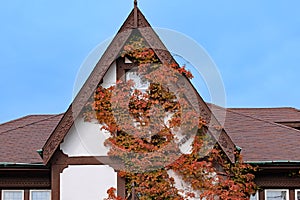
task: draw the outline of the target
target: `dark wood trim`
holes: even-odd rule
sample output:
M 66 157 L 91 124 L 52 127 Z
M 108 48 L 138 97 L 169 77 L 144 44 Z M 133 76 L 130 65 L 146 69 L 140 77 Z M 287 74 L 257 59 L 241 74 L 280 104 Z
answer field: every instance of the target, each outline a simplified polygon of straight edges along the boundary
M 123 198 L 127 197 L 126 196 L 126 182 L 125 178 L 122 178 L 119 174 L 118 172 L 117 177 L 117 195 Z
M 300 166 L 298 163 L 298 166 L 296 165 L 287 166 L 286 164 L 281 164 L 281 166 L 278 165 L 274 166 L 268 165 L 270 166 L 266 165 L 264 166 L 260 166 L 258 167 L 262 170 L 268 170 L 279 171 L 294 170 L 300 170 Z
M 117 80 L 120 80 L 125 81 L 125 75 L 126 71 L 130 70 L 138 66 L 136 65 L 138 64 L 132 63 L 125 63 L 125 58 L 121 57 L 120 57 L 116 60 L 117 76 Z
M 60 200 L 60 176 L 61 170 L 62 172 L 61 166 L 57 165 L 53 165 L 55 166 L 52 166 L 51 175 L 51 199 L 54 200 Z
M 138 28 L 138 13 L 137 4 L 137 0 L 135 0 L 134 3 L 134 28 Z
M 255 182 L 259 187 L 264 189 L 266 188 L 271 189 L 275 189 L 277 188 L 281 189 L 288 188 L 300 188 L 300 177 L 297 175 L 290 175 L 294 172 L 287 172 L 282 170 L 282 171 L 276 173 L 272 172 L 261 174 L 259 173 L 255 174 Z
M 54 200 L 60 200 L 60 172 L 61 174 L 63 170 L 68 167 L 68 162 L 67 164 L 68 156 L 64 154 L 61 150 L 57 150 L 54 154 L 51 160 L 51 199 Z
M 2 190 L 0 188 L 0 200 L 2 200 Z
M 25 191 L 24 189 L 24 200 L 29 200 L 30 198 L 30 190 L 26 189 Z
M 295 200 L 295 190 L 293 189 L 289 189 L 289 200 Z
M 265 200 L 265 194 L 264 190 L 259 190 L 258 194 L 259 192 L 259 200 Z
M 0 187 L 4 189 L 17 188 L 22 188 L 20 189 L 29 188 L 44 189 L 48 189 L 51 187 L 50 182 L 51 181 L 47 178 L 29 178 L 24 177 L 20 178 L 1 178 L 0 183 Z
M 85 156 L 87 157 L 82 156 L 80 157 L 68 157 L 67 162 L 70 165 L 104 165 L 115 164 L 118 162 L 116 161 L 107 156 Z
M 91 156 L 83 157 L 85 156 L 75 157 L 69 157 L 60 150 L 57 150 L 53 156 L 51 160 L 51 199 L 54 200 L 60 200 L 60 175 L 63 171 L 65 169 L 70 165 L 108 165 L 112 167 L 112 168 L 116 170 L 118 169 L 122 169 L 120 164 L 121 163 L 116 160 L 114 160 L 107 156 Z M 120 177 L 121 176 L 117 175 L 117 186 L 118 188 L 117 192 L 119 196 L 125 197 L 126 192 L 125 189 L 125 179 Z
M 0 188 L 3 189 L 19 189 L 17 188 L 26 189 L 32 188 L 43 189 L 50 189 L 51 185 L 50 169 L 34 169 L 10 168 L 6 168 L 6 170 L 2 169 L 1 171 L 0 169 Z
M 62 168 L 62 170 L 70 165 L 108 165 L 114 169 L 115 170 L 125 169 L 123 168 L 123 166 L 120 161 L 116 159 L 112 159 L 111 157 L 107 156 L 84 156 L 74 157 L 70 157 L 62 152 L 61 150 L 60 150 L 56 152 L 52 162 L 53 162 L 52 165 L 60 165 Z
M 47 168 L 35 169 L 37 168 L 0 168 L 0 174 L 2 174 L 2 172 L 6 173 L 8 171 L 21 171 L 25 172 L 25 171 L 29 173 L 34 171 L 35 172 L 46 172 L 50 170 Z

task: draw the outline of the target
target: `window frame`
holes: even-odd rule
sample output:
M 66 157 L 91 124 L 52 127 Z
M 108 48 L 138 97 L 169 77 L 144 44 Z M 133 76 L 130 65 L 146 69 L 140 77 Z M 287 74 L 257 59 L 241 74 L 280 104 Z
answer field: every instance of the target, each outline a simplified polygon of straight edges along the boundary
M 300 189 L 295 189 L 295 200 L 297 200 L 297 192 L 299 192 L 300 194 Z
M 29 190 L 29 200 L 32 200 L 32 192 L 49 192 L 50 194 L 50 200 L 51 200 L 51 190 L 47 189 L 40 189 L 42 190 L 36 189 L 31 189 L 33 190 Z
M 4 193 L 7 192 L 21 192 L 22 194 L 22 200 L 24 200 L 24 190 L 13 190 L 5 189 L 7 190 L 2 190 L 1 193 L 1 200 L 5 200 L 4 197 Z
M 270 191 L 286 191 L 286 200 L 289 200 L 289 189 L 266 189 L 264 190 L 265 198 L 263 199 L 267 200 L 267 192 Z

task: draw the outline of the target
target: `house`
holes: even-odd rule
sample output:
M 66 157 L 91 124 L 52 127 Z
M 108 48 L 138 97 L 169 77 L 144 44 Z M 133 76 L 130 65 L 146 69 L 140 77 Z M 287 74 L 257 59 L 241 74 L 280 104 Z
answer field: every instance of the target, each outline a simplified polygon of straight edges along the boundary
M 132 33 L 139 28 L 141 35 L 154 50 L 158 58 L 163 63 L 168 63 L 173 58 L 151 27 L 142 13 L 136 5 L 107 49 L 99 60 L 91 74 L 66 112 L 58 115 L 31 115 L 5 123 L 0 125 L 0 200 L 54 200 L 99 199 L 106 196 L 106 190 L 113 185 L 117 190 L 118 195 L 125 197 L 125 181 L 118 173 L 119 164 L 107 156 L 108 149 L 102 144 L 106 140 L 105 132 L 99 135 L 100 125 L 92 122 L 85 122 L 80 113 L 91 95 L 99 84 L 109 85 L 114 83 L 128 72 L 132 67 L 130 60 L 123 59 L 117 59 L 122 48 Z M 257 194 L 251 199 L 291 199 L 300 199 L 300 179 L 299 175 L 300 165 L 300 148 L 297 144 L 300 138 L 300 111 L 294 108 L 226 109 L 213 105 L 205 103 L 199 95 L 195 100 L 199 106 L 203 116 L 208 116 L 207 120 L 218 126 L 218 121 L 226 112 L 225 125 L 220 134 L 218 144 L 231 162 L 235 162 L 234 151 L 239 146 L 245 161 L 259 167 L 256 176 L 256 182 L 260 188 Z M 145 27 L 148 31 L 141 31 Z
M 255 181 L 260 188 L 257 194 L 257 199 L 271 199 L 285 199 L 296 200 L 300 199 L 300 179 L 299 172 L 300 168 L 299 157 L 300 148 L 298 144 L 300 137 L 299 125 L 300 119 L 300 111 L 294 108 L 283 107 L 279 108 L 232 108 L 226 109 L 226 119 L 224 127 L 227 132 L 237 146 L 241 147 L 244 161 L 251 164 L 259 166 L 259 170 L 257 171 Z M 223 108 L 214 106 L 215 112 L 220 112 Z

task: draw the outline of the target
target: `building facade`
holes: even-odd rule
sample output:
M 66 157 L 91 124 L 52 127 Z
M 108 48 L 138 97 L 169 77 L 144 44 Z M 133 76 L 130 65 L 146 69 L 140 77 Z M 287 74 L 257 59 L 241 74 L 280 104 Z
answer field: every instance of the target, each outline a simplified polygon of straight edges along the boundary
M 114 84 L 123 77 L 133 67 L 133 63 L 127 58 L 119 58 L 120 52 L 132 34 L 138 30 L 140 34 L 155 52 L 161 63 L 169 63 L 173 58 L 152 28 L 136 4 L 134 8 L 107 49 L 99 60 L 94 69 L 70 106 L 65 113 L 56 115 L 31 115 L 5 123 L 0 125 L 0 200 L 78 200 L 85 199 L 94 200 L 106 197 L 107 188 L 116 187 L 118 195 L 125 197 L 129 195 L 125 190 L 125 180 L 118 174 L 119 164 L 112 160 L 107 155 L 108 150 L 106 146 L 102 145 L 108 136 L 104 130 L 100 135 L 101 124 L 84 121 L 81 112 L 90 97 L 98 85 L 109 86 Z M 205 103 L 199 94 L 196 101 L 200 108 L 202 114 L 215 125 L 219 125 L 218 120 L 226 112 L 225 124 L 220 134 L 218 144 L 231 162 L 235 162 L 234 151 L 240 147 L 245 162 L 258 166 L 255 180 L 259 187 L 259 191 L 250 199 L 269 200 L 286 199 L 295 200 L 300 200 L 300 144 L 300 111 L 294 108 L 228 109 Z

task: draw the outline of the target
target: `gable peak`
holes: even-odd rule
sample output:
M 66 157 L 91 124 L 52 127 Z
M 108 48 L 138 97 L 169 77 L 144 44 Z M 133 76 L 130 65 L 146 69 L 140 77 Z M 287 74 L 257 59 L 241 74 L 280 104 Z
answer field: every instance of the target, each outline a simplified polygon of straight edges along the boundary
M 134 0 L 134 7 L 125 21 L 119 30 L 118 33 L 125 31 L 130 31 L 133 29 L 146 28 L 151 27 L 151 26 L 147 20 L 146 18 L 138 7 L 138 3 L 137 0 Z
M 137 4 L 137 0 L 134 0 L 134 28 L 138 28 L 138 11 Z

